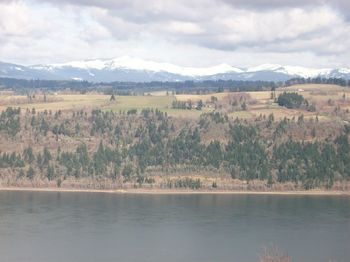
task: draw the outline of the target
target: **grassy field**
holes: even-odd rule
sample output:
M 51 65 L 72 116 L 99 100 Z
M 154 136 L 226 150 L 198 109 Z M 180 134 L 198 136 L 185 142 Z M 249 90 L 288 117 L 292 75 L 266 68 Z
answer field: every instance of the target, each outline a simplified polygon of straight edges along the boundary
M 15 95 L 11 92 L 4 92 L 0 93 L 0 111 L 9 106 L 20 107 L 24 109 L 30 109 L 34 108 L 39 111 L 48 110 L 56 111 L 63 110 L 96 109 L 118 111 L 126 111 L 132 109 L 141 110 L 145 108 L 157 108 L 171 116 L 187 118 L 198 118 L 202 113 L 214 111 L 214 107 L 210 102 L 212 97 L 216 97 L 219 103 L 223 104 L 227 103 L 232 97 L 243 96 L 249 101 L 247 110 L 233 110 L 225 112 L 231 117 L 249 119 L 264 115 L 274 114 L 276 119 L 297 117 L 302 114 L 307 118 L 319 115 L 322 119 L 326 120 L 331 117 L 335 107 L 339 107 L 342 110 L 350 109 L 350 90 L 340 86 L 319 84 L 309 84 L 305 85 L 298 85 L 276 89 L 276 96 L 286 91 L 291 92 L 291 91 L 300 93 L 311 103 L 317 105 L 317 112 L 309 112 L 305 110 L 288 109 L 278 106 L 271 97 L 271 91 L 231 93 L 217 93 L 201 95 L 169 95 L 164 91 L 156 92 L 143 96 L 117 96 L 115 101 L 110 101 L 110 96 L 97 93 L 77 94 L 65 93 L 49 94 L 45 97 L 41 94 L 37 94 L 35 98 L 30 101 L 28 97 Z M 207 105 L 200 110 L 172 109 L 172 103 L 174 100 L 183 101 L 185 102 L 191 100 L 194 104 L 201 100 Z
M 110 101 L 110 96 L 101 94 L 90 93 L 86 94 L 69 94 L 47 95 L 47 102 L 44 101 L 42 96 L 38 96 L 31 102 L 24 96 L 0 96 L 0 107 L 5 108 L 8 106 L 19 106 L 22 108 L 34 108 L 39 111 L 46 110 L 68 110 L 86 108 L 99 108 L 105 110 L 113 110 L 117 111 L 122 110 L 150 108 L 154 108 L 165 109 L 170 108 L 174 97 L 168 96 L 118 96 L 116 101 Z
M 110 101 L 110 96 L 96 93 L 80 94 L 67 94 L 47 95 L 47 102 L 44 102 L 44 98 L 43 95 L 38 95 L 30 102 L 26 96 L 20 96 L 9 94 L 4 94 L 0 95 L 0 109 L 1 111 L 5 109 L 9 106 L 18 107 L 25 109 L 30 109 L 34 108 L 38 111 L 50 110 L 54 111 L 61 110 L 96 109 L 117 111 L 127 111 L 131 109 L 141 110 L 147 108 L 156 108 L 170 115 L 177 117 L 188 117 L 192 118 L 199 117 L 201 113 L 211 111 L 205 108 L 201 111 L 197 110 L 190 110 L 172 109 L 172 103 L 176 98 L 174 96 L 159 92 L 153 95 L 139 96 L 117 96 L 116 101 Z
M 326 84 L 302 84 L 300 85 L 295 85 L 287 87 L 280 88 L 280 90 L 291 91 L 299 91 L 303 92 L 304 91 L 308 92 L 315 91 L 335 91 L 340 92 L 347 88 L 336 85 Z

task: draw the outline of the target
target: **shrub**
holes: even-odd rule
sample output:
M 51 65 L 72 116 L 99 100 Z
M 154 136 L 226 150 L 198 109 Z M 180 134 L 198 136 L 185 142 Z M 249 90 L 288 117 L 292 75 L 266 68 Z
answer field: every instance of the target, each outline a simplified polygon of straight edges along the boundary
M 290 93 L 284 92 L 283 94 L 279 95 L 277 102 L 280 106 L 282 106 L 286 107 L 290 109 L 295 108 L 299 108 L 303 105 L 308 103 L 307 102 L 302 95 L 297 94 L 299 93 L 294 92 Z

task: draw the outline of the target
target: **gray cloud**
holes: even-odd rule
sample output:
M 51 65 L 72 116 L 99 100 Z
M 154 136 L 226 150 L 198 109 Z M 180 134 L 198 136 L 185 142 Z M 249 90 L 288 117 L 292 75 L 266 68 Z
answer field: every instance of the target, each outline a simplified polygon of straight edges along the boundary
M 212 1 L 204 0 L 196 0 L 188 1 L 180 0 L 176 1 L 162 0 L 149 0 L 146 2 L 142 0 L 106 0 L 102 1 L 98 0 L 45 0 L 39 2 L 45 2 L 57 4 L 63 4 L 61 3 L 76 5 L 87 6 L 91 6 L 109 9 L 110 10 L 128 10 L 132 9 L 140 11 L 141 10 L 146 13 L 155 17 L 161 16 L 160 12 L 165 13 L 169 10 L 168 15 L 174 12 L 179 13 L 176 11 L 184 11 L 184 6 L 195 8 L 201 6 L 211 4 L 214 6 L 218 6 L 225 4 L 235 8 L 242 8 L 261 11 L 262 10 L 268 10 L 284 8 L 294 8 L 299 7 L 303 8 L 307 6 L 311 7 L 330 6 L 347 15 L 349 14 L 350 8 L 350 1 L 346 0 L 331 0 L 333 1 L 325 0 L 216 0 Z M 0 2 L 11 2 L 11 0 L 0 0 Z M 144 16 L 143 15 L 142 11 L 139 16 L 140 17 Z M 176 6 L 176 9 L 169 9 Z M 149 20 L 150 16 L 147 17 Z
M 330 5 L 339 8 L 350 7 L 349 1 L 345 0 L 334 0 L 330 1 L 324 0 L 282 0 L 284 1 L 276 0 L 224 0 L 220 0 L 233 6 L 257 9 L 272 9 L 290 7 L 300 7 L 311 6 Z
M 249 52 L 256 56 L 269 58 L 286 60 L 286 54 L 290 54 L 290 63 L 300 63 L 300 59 L 293 61 L 300 54 L 304 57 L 318 57 L 322 60 L 343 65 L 350 59 L 349 44 L 350 22 L 348 15 L 350 11 L 350 1 L 340 0 L 329 1 L 321 0 L 244 0 L 150 0 L 146 2 L 142 0 L 70 0 L 20 1 L 0 0 L 0 41 L 3 45 L 0 49 L 0 56 L 10 57 L 9 52 L 16 56 L 28 52 L 23 56 L 30 60 L 30 53 L 37 54 L 41 57 L 46 56 L 48 60 L 68 60 L 78 58 L 92 58 L 89 56 L 111 56 L 123 54 L 140 54 L 145 57 L 176 61 L 183 51 L 195 53 L 197 57 L 209 57 L 213 60 L 247 56 L 246 61 L 250 61 Z M 33 45 L 23 49 L 23 42 L 33 42 Z M 316 60 L 311 59 L 304 62 L 317 64 Z M 193 63 L 184 56 L 183 63 Z M 180 53 L 169 54 L 173 50 Z

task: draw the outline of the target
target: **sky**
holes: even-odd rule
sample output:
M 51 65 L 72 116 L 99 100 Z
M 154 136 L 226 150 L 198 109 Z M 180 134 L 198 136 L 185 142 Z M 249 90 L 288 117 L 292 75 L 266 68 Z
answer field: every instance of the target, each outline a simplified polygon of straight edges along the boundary
M 24 0 L 20 1 L 10 0 L 0 0 L 0 61 L 27 65 L 49 63 L 58 63 L 79 60 L 128 56 L 162 62 L 168 62 L 183 66 L 210 66 L 226 62 L 232 66 L 245 67 L 267 63 L 321 68 L 326 67 L 350 67 L 350 0 L 170 0 Z

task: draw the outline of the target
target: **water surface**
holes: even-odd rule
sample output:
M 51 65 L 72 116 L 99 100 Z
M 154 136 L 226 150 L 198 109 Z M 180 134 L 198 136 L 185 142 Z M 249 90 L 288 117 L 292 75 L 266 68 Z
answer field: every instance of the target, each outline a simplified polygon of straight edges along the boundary
M 296 261 L 318 262 L 326 261 L 350 262 L 350 198 L 345 196 L 291 196 L 245 195 L 126 195 L 95 193 L 42 192 L 0 192 L 0 262 L 46 262 L 77 261 L 88 262 L 92 261 L 149 262 L 229 262 L 256 262 L 264 246 L 275 244 L 285 251 Z

